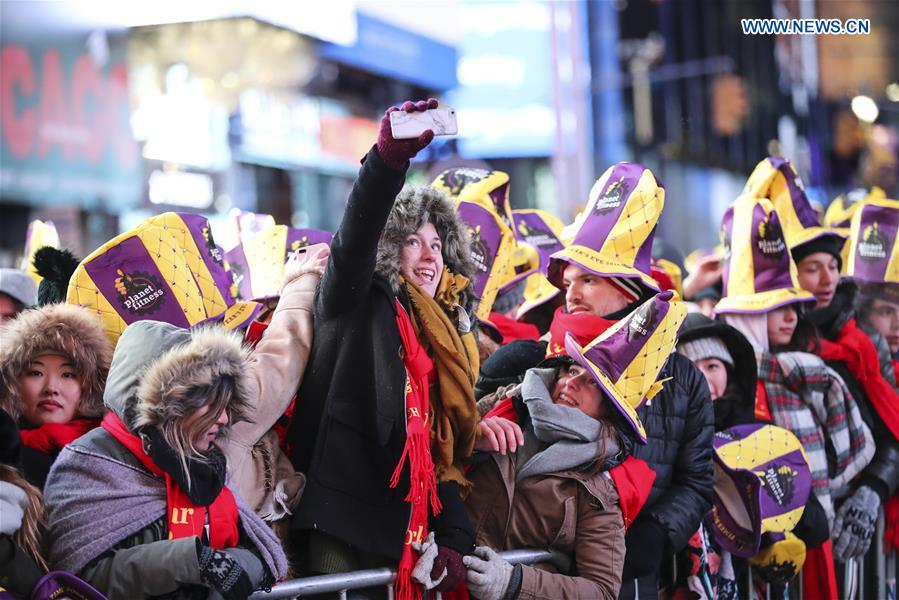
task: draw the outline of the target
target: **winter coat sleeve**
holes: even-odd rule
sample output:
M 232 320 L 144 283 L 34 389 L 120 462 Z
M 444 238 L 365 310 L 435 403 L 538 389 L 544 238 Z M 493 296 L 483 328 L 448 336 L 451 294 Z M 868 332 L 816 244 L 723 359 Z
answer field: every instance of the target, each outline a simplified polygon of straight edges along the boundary
M 129 600 L 147 598 L 171 593 L 186 585 L 202 585 L 196 547 L 196 537 L 189 537 L 173 540 L 163 540 L 121 549 L 106 555 L 84 568 L 78 575 L 103 593 L 110 600 Z
M 277 421 L 287 408 L 299 384 L 308 361 L 313 337 L 312 305 L 316 288 L 320 278 L 318 274 L 308 269 L 284 286 L 280 300 L 269 325 L 250 356 L 249 367 L 251 389 L 248 396 L 257 401 L 249 421 L 233 424 L 223 450 L 227 457 L 231 482 L 245 498 L 252 499 L 259 493 L 255 486 L 261 478 L 255 471 L 252 449 Z
M 674 378 L 671 383 L 679 387 L 676 393 L 686 395 L 688 407 L 681 444 L 673 468 L 671 484 L 662 496 L 650 507 L 646 509 L 647 515 L 659 524 L 667 532 L 670 551 L 675 552 L 683 548 L 697 529 L 704 515 L 710 510 L 713 486 L 712 442 L 714 431 L 714 414 L 707 383 L 699 371 L 687 359 L 679 360 L 673 370 Z
M 373 147 L 364 160 L 348 200 L 341 223 L 332 241 L 330 255 L 315 304 L 316 314 L 329 318 L 349 311 L 356 307 L 368 293 L 375 270 L 377 245 L 396 197 L 404 183 L 405 171 L 399 171 L 386 165 Z
M 604 599 L 614 600 L 618 596 L 625 554 L 624 525 L 620 510 L 616 504 L 605 507 L 581 487 L 578 493 L 578 510 L 575 543 L 576 576 L 563 575 L 531 566 L 523 566 L 520 591 L 518 596 L 519 600 L 533 600 L 545 598 Z

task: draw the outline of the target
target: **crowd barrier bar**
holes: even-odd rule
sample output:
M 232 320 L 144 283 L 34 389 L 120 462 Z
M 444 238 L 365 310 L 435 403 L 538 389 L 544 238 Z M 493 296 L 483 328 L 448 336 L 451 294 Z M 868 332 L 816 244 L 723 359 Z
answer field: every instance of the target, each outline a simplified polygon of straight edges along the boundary
M 349 590 L 380 586 L 388 587 L 388 600 L 393 600 L 394 596 L 393 584 L 396 576 L 396 569 L 382 568 L 299 578 L 286 581 L 274 586 L 270 592 L 259 591 L 250 596 L 250 600 L 278 600 L 327 593 L 338 593 L 341 599 L 345 599 Z M 570 570 L 570 559 L 563 554 L 555 551 L 519 549 L 502 552 L 499 555 L 512 564 L 552 563 L 561 573 Z

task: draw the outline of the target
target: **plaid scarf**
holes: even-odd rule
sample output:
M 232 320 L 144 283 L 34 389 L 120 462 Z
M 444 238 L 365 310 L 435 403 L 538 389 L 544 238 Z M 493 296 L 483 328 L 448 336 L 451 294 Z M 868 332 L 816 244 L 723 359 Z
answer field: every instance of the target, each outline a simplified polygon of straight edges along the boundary
M 759 378 L 764 386 L 770 411 L 775 424 L 793 432 L 803 445 L 811 470 L 814 491 L 826 512 L 830 525 L 834 517 L 834 498 L 871 461 L 875 449 L 872 435 L 862 419 L 856 404 L 841 378 L 815 355 L 799 352 L 783 352 L 775 354 L 763 353 L 759 358 Z M 832 450 L 832 459 L 828 462 L 828 450 Z

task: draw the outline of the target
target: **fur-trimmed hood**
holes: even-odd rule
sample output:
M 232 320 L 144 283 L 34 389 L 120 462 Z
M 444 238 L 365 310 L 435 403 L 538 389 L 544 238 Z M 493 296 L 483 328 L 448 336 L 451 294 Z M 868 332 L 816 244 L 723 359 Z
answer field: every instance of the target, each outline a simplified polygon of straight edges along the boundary
M 67 357 L 82 380 L 82 393 L 76 415 L 87 418 L 100 418 L 103 413 L 103 392 L 112 355 L 112 347 L 97 316 L 87 308 L 71 304 L 59 303 L 26 310 L 0 328 L 0 374 L 4 383 L 0 392 L 0 405 L 17 421 L 21 415 L 21 400 L 18 387 L 18 379 L 29 365 L 32 359 L 43 354 L 53 354 Z
M 378 243 L 376 263 L 376 272 L 385 277 L 397 291 L 397 283 L 401 270 L 400 254 L 407 237 L 429 222 L 434 225 L 442 242 L 442 253 L 445 265 L 452 272 L 473 279 L 477 267 L 471 256 L 471 240 L 468 228 L 459 215 L 453 202 L 445 193 L 430 186 L 405 187 L 398 195 Z M 467 295 L 462 304 L 467 306 L 472 298 L 470 285 L 467 289 Z
M 249 350 L 242 346 L 240 337 L 214 325 L 187 330 L 164 322 L 145 320 L 130 324 L 119 339 L 111 364 L 104 398 L 105 405 L 117 414 L 131 431 L 145 425 L 156 425 L 187 416 L 201 407 L 190 392 L 192 388 L 206 386 L 223 377 L 233 377 L 236 390 L 229 406 L 232 422 L 245 420 L 251 402 L 248 364 Z

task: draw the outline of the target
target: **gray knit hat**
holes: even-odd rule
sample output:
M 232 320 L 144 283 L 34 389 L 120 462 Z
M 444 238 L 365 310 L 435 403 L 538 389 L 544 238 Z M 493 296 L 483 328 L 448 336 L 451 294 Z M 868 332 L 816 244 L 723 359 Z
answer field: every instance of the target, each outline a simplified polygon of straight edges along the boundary
M 685 356 L 693 362 L 711 358 L 716 358 L 731 367 L 734 367 L 734 361 L 724 342 L 719 337 L 704 337 L 678 344 L 677 351 Z

